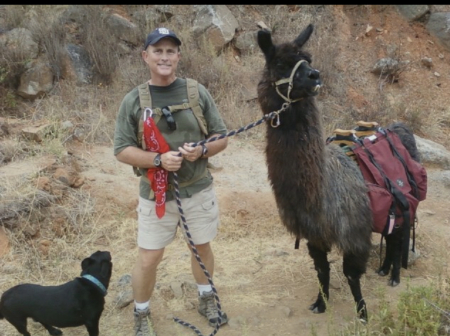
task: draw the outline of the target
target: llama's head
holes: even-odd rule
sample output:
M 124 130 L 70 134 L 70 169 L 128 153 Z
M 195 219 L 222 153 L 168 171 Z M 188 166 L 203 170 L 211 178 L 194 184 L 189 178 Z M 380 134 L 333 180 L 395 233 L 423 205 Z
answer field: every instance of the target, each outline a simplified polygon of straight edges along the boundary
M 317 95 L 322 83 L 320 78 L 319 71 L 310 66 L 312 60 L 311 55 L 307 52 L 302 50 L 303 45 L 307 42 L 313 31 L 313 26 L 310 24 L 292 42 L 274 45 L 272 40 L 271 33 L 266 30 L 259 30 L 257 36 L 258 44 L 264 55 L 266 60 L 264 80 L 270 84 L 285 101 L 292 102 L 311 96 Z

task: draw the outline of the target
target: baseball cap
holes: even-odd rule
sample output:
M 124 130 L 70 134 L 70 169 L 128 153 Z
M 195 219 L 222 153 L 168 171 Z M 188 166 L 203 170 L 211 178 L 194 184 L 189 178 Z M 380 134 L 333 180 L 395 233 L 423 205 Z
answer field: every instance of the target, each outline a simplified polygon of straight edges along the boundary
M 156 43 L 162 39 L 163 38 L 169 37 L 173 39 L 178 46 L 181 45 L 181 42 L 174 32 L 166 28 L 161 27 L 156 29 L 150 33 L 148 35 L 145 42 L 144 51 L 150 45 L 152 45 Z

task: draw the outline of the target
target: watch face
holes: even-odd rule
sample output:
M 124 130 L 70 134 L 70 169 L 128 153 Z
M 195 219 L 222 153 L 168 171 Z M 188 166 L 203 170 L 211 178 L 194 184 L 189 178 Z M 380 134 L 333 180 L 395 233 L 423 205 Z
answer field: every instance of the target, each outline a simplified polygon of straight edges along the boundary
M 161 164 L 161 156 L 159 153 L 154 159 L 153 164 L 154 162 L 154 166 L 159 167 Z

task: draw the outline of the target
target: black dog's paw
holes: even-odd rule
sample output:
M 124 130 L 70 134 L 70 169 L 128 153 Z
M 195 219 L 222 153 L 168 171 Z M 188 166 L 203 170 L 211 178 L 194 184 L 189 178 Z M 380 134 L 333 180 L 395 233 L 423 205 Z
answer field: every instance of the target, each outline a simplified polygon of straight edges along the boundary
M 59 329 L 53 327 L 50 327 L 49 329 L 48 327 L 48 331 L 50 335 L 54 336 L 58 336 L 63 334 L 63 332 Z

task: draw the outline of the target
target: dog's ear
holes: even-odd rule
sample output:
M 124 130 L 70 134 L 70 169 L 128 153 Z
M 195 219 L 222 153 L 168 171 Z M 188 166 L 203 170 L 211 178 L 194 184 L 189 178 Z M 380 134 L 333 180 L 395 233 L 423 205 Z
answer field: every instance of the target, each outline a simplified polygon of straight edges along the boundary
M 93 260 L 89 257 L 87 258 L 86 258 L 82 261 L 81 266 L 81 267 L 83 271 L 87 269 L 93 262 Z
M 111 277 L 112 271 L 112 266 L 113 266 L 112 262 L 108 261 L 109 260 L 105 260 L 101 262 L 101 275 L 107 279 Z

